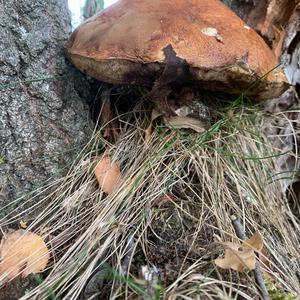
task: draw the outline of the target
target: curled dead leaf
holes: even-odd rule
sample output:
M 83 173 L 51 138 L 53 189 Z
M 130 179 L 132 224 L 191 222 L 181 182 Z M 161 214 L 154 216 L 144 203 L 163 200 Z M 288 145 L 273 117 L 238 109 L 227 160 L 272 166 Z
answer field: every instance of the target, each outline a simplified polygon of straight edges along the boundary
M 144 137 L 145 145 L 149 145 L 148 144 L 151 138 L 152 132 L 153 121 L 162 116 L 163 115 L 162 112 L 157 111 L 154 107 L 151 112 L 151 118 L 150 123 L 146 129 L 145 128 L 145 133 Z
M 20 229 L 14 232 L 9 234 L 1 240 L 0 251 L 1 262 L 0 263 L 0 277 L 5 277 L 8 281 L 14 278 L 19 275 L 23 277 L 27 277 L 30 273 L 37 273 L 42 271 L 45 269 L 49 259 L 49 252 L 47 247 L 45 243 L 42 238 L 38 235 L 34 233 Z
M 151 117 L 151 122 L 152 122 L 163 115 L 163 113 L 159 111 L 154 108 L 153 110 L 152 108 Z
M 261 235 L 256 231 L 250 239 L 243 241 L 242 245 L 237 243 L 227 242 L 222 243 L 223 246 L 225 246 L 225 254 L 224 258 L 218 258 L 214 260 L 215 264 L 221 268 L 226 269 L 232 269 L 241 272 L 246 268 L 253 270 L 255 269 L 256 259 L 255 251 L 261 251 L 263 246 L 263 241 Z
M 24 219 L 21 219 L 19 223 L 20 228 L 25 229 L 28 227 L 28 221 Z
M 112 192 L 116 186 L 121 176 L 121 173 L 118 165 L 116 162 L 112 162 L 110 158 L 106 156 L 99 161 L 95 169 L 95 175 L 99 184 L 100 187 L 103 191 L 104 192 L 108 194 Z
M 202 133 L 206 131 L 207 125 L 199 119 L 194 118 L 190 117 L 172 116 L 168 118 L 164 118 L 165 123 L 171 127 L 177 129 L 191 129 L 199 133 Z

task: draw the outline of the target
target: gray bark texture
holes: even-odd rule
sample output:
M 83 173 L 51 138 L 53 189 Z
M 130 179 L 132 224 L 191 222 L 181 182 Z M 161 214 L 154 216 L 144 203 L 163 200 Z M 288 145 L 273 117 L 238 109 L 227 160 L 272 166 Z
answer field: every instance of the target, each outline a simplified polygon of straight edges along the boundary
M 91 99 L 89 84 L 79 72 L 73 69 L 66 60 L 63 46 L 71 30 L 71 20 L 66 0 L 35 0 L 0 0 L 0 168 L 0 207 L 42 185 L 48 179 L 57 177 L 76 156 L 90 137 L 92 125 L 89 121 L 89 113 L 88 106 L 84 100 Z M 0 216 L 4 214 L 2 209 Z

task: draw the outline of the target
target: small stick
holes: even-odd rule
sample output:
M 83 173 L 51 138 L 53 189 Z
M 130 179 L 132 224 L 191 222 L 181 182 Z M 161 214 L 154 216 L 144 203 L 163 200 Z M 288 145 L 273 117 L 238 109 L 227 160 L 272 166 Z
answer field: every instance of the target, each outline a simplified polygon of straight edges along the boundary
M 130 264 L 131 258 L 132 260 L 132 256 L 134 249 L 135 243 L 134 236 L 131 234 L 128 238 L 127 242 L 128 244 L 127 248 L 127 252 L 122 262 L 121 267 L 122 272 L 124 275 L 128 275 Z
M 255 281 L 259 287 L 260 292 L 263 300 L 269 300 L 271 299 L 268 293 L 260 268 L 260 264 L 258 260 L 256 258 L 255 270 L 254 268 L 253 273 L 255 280 Z M 239 218 L 238 218 L 234 215 L 232 215 L 231 218 L 232 224 L 235 230 L 237 236 L 242 240 L 246 240 L 247 238 L 244 230 Z

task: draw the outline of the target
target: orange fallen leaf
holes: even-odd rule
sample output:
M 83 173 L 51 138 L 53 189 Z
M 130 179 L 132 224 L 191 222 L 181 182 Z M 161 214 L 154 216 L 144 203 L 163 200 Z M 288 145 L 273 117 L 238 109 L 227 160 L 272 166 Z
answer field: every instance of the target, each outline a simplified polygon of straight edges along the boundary
M 14 278 L 19 275 L 25 277 L 32 273 L 37 273 L 42 271 L 45 269 L 49 259 L 49 252 L 47 247 L 45 243 L 42 238 L 38 235 L 34 233 L 20 229 L 14 232 L 7 235 L 6 238 L 2 238 L 0 246 L 0 255 L 1 259 L 0 266 L 0 277 L 5 276 L 8 281 Z
M 116 162 L 112 162 L 110 158 L 106 156 L 99 161 L 95 169 L 95 175 L 99 184 L 100 188 L 107 194 L 111 193 L 117 184 L 121 176 L 121 173 L 118 165 Z
M 256 259 L 255 251 L 261 251 L 263 246 L 263 241 L 261 236 L 257 231 L 250 239 L 243 241 L 242 245 L 237 243 L 227 242 L 222 243 L 225 247 L 225 254 L 224 258 L 219 258 L 215 259 L 215 264 L 220 267 L 224 269 L 232 269 L 241 272 L 246 268 L 253 270 L 255 269 Z

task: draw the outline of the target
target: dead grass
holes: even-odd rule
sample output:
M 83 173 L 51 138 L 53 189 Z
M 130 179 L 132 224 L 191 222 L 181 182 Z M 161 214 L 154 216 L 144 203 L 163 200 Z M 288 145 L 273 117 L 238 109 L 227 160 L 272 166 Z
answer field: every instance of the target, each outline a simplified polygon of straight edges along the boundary
M 47 205 L 46 209 L 31 223 L 29 229 L 44 236 L 51 250 L 52 261 L 43 282 L 21 299 L 94 299 L 90 294 L 101 292 L 95 299 L 135 299 L 139 296 L 145 299 L 194 299 L 201 294 L 201 299 L 257 299 L 259 293 L 250 272 L 240 273 L 218 269 L 212 261 L 221 253 L 219 241 L 237 241 L 230 219 L 232 213 L 240 218 L 248 236 L 258 230 L 263 234 L 269 271 L 279 290 L 300 295 L 299 272 L 300 223 L 282 192 L 282 182 L 277 178 L 280 172 L 276 166 L 276 159 L 282 154 L 282 150 L 274 148 L 262 133 L 261 127 L 278 118 L 284 118 L 284 114 L 266 116 L 253 108 L 237 107 L 222 113 L 221 117 L 205 134 L 171 130 L 158 123 L 149 142 L 145 146 L 144 135 L 147 119 L 139 106 L 133 114 L 122 117 L 122 131 L 120 140 L 114 145 L 105 144 L 106 152 L 120 165 L 123 176 L 119 185 L 111 195 L 104 195 L 96 184 L 93 171 L 100 155 L 98 146 L 105 143 L 97 130 L 67 175 L 40 191 L 44 197 L 31 210 Z M 8 228 L 29 211 L 25 211 L 17 217 L 13 212 L 0 221 L 1 228 Z M 147 282 L 141 273 L 142 266 L 155 267 L 158 280 Z M 97 282 L 98 288 L 94 288 L 88 283 L 96 272 L 104 274 Z M 162 203 L 161 197 L 166 195 L 173 200 Z

